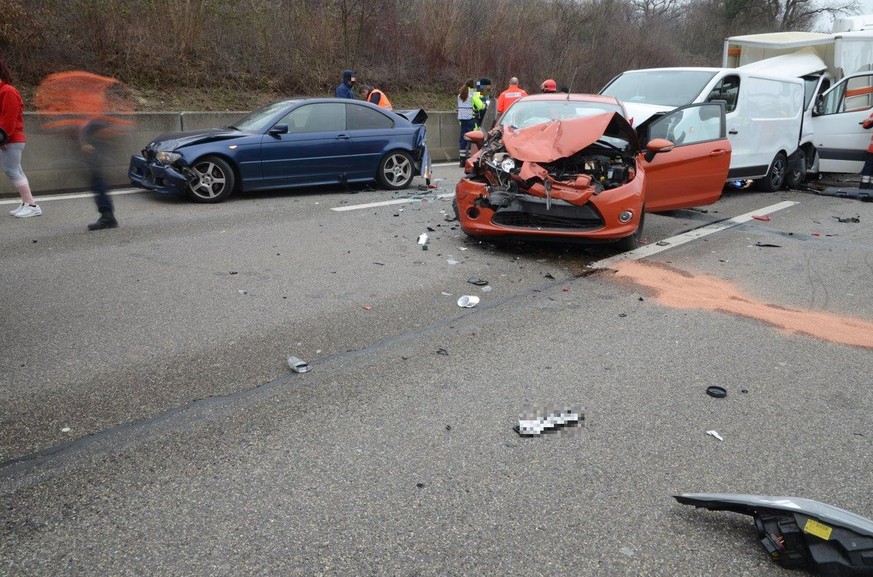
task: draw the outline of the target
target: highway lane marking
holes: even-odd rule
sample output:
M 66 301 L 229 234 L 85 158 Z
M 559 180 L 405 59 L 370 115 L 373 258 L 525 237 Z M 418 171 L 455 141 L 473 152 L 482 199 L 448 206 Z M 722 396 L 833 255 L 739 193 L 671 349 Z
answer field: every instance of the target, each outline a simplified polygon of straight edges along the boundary
M 386 206 L 401 204 L 407 204 L 427 199 L 434 198 L 430 196 L 421 196 L 417 197 L 413 196 L 408 198 L 399 199 L 395 199 L 357 205 L 353 205 L 330 208 L 334 211 L 341 212 Z M 454 196 L 454 192 L 450 193 L 442 193 L 435 195 L 435 199 L 442 199 L 449 198 Z
M 752 220 L 756 216 L 764 216 L 790 207 L 799 203 L 794 201 L 785 201 L 728 219 L 710 224 L 648 245 L 588 264 L 586 268 L 593 270 L 610 268 L 621 262 L 636 261 L 689 242 L 734 227 Z
M 94 193 L 89 192 L 85 193 L 77 193 L 53 195 L 34 196 L 35 203 L 58 200 L 92 198 L 94 197 Z M 143 193 L 147 191 L 143 189 L 129 188 L 131 189 L 125 189 L 113 190 L 109 192 L 109 196 L 126 195 L 128 194 Z M 21 202 L 20 198 L 11 198 L 13 199 L 0 200 L 0 204 L 18 204 Z

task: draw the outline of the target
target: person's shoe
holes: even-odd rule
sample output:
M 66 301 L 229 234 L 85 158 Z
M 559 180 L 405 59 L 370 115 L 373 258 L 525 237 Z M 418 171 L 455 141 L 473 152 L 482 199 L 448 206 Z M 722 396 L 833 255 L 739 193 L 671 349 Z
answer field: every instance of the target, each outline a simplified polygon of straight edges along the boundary
M 24 208 L 25 204 L 24 202 L 21 202 L 17 207 L 10 211 L 9 212 L 10 215 L 15 216 L 17 212 L 18 212 Z
M 459 160 L 459 165 L 461 168 L 465 167 L 466 159 L 465 157 L 461 157 Z
M 118 222 L 115 218 L 112 211 L 101 211 L 101 216 L 96 222 L 88 225 L 88 230 L 96 230 L 114 228 L 118 226 Z
M 42 211 L 38 204 L 36 205 L 25 205 L 18 211 L 14 215 L 15 217 L 22 218 L 26 218 L 31 217 L 38 216 L 42 215 Z

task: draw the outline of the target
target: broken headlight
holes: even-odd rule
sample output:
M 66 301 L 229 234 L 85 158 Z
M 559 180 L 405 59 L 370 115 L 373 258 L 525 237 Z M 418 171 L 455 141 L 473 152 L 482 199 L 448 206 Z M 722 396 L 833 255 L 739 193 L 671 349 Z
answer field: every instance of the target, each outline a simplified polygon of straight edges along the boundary
M 516 164 L 513 158 L 506 156 L 500 163 L 500 167 L 503 171 L 508 172 L 512 171 L 516 168 Z
M 167 151 L 158 151 L 155 156 L 155 159 L 160 163 L 169 165 L 172 164 L 181 158 L 181 154 L 175 152 Z

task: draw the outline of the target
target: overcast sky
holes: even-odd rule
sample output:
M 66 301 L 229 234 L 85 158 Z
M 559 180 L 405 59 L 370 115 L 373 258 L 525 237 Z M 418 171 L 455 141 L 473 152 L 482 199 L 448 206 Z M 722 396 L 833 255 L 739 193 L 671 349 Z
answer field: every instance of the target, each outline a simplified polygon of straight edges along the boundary
M 873 14 L 873 0 L 859 0 L 859 4 L 861 9 L 860 14 Z M 821 29 L 821 31 L 830 32 L 832 28 L 833 20 L 831 17 L 827 17 L 822 21 L 821 26 L 815 27 Z

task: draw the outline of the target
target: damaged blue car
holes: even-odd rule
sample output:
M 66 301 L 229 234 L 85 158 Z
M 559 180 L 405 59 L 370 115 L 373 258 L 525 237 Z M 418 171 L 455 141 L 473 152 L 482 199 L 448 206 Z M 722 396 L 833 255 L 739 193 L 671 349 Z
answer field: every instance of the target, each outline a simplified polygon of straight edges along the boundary
M 198 202 L 216 203 L 224 200 L 234 192 L 370 182 L 374 180 L 387 189 L 394 190 L 408 187 L 416 175 L 424 176 L 429 169 L 425 122 L 428 115 L 422 110 L 392 112 L 366 102 L 329 98 L 300 98 L 275 102 L 252 112 L 229 127 L 161 135 L 148 144 L 141 154 L 132 156 L 128 175 L 133 185 L 162 193 L 183 194 Z

